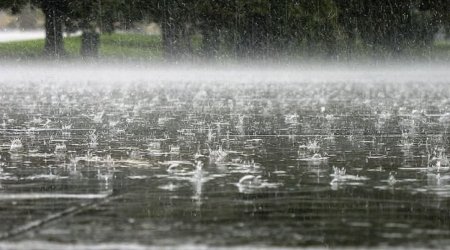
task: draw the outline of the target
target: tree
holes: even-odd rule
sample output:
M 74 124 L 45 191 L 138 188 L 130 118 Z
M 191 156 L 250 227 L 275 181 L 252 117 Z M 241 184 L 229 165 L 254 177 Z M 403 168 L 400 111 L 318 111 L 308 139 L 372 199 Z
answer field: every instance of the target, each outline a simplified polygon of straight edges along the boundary
M 419 9 L 424 12 L 431 16 L 434 22 L 432 23 L 434 24 L 439 28 L 443 28 L 444 32 L 445 32 L 448 38 L 450 38 L 450 1 L 448 0 L 421 0 L 419 4 Z
M 37 5 L 39 5 L 43 12 L 45 16 L 45 26 L 46 36 L 44 50 L 44 54 L 55 57 L 60 57 L 65 54 L 63 38 L 63 30 L 64 16 L 68 9 L 68 0 L 36 0 Z
M 191 30 L 192 25 L 193 9 L 195 9 L 195 1 L 169 0 L 162 0 L 158 7 L 158 15 L 161 26 L 163 47 L 166 59 L 170 60 L 181 57 L 185 57 L 188 53 L 192 51 L 191 43 L 192 29 Z
M 395 1 L 389 0 L 375 1 L 366 0 L 362 1 L 358 0 L 336 0 L 340 12 L 339 23 L 347 37 L 353 42 L 359 39 L 366 47 L 371 49 L 375 55 L 382 51 L 393 56 L 398 56 L 404 54 L 406 48 L 426 48 L 432 44 L 434 35 L 437 31 L 438 27 L 438 18 L 431 5 L 436 4 L 435 8 L 445 8 L 447 0 L 399 0 Z
M 42 9 L 46 18 L 46 41 L 44 50 L 48 55 L 59 56 L 64 54 L 62 27 L 69 31 L 82 30 L 82 56 L 96 55 L 98 50 L 99 36 L 102 32 L 111 32 L 118 28 L 127 30 L 142 21 L 154 21 L 160 24 L 165 57 L 170 60 L 192 55 L 195 44 L 199 41 L 200 52 L 203 57 L 217 57 L 219 53 L 226 53 L 242 58 L 260 58 L 301 54 L 312 56 L 320 55 L 330 58 L 342 53 L 340 47 L 350 56 L 353 50 L 362 49 L 372 51 L 375 56 L 381 51 L 394 56 L 403 54 L 410 48 L 424 49 L 432 44 L 434 35 L 440 28 L 450 33 L 450 8 L 449 0 L 310 0 L 182 0 L 1 0 L 0 7 L 17 12 L 24 5 L 30 3 Z
M 13 13 L 17 13 L 27 4 L 31 4 L 40 8 L 43 12 L 45 16 L 45 24 L 46 36 L 45 41 L 44 52 L 46 55 L 58 57 L 64 55 L 63 36 L 63 24 L 65 12 L 67 11 L 67 4 L 69 0 L 29 0 L 31 1 L 23 0 L 2 0 L 0 3 L 0 8 L 5 9 L 10 9 Z

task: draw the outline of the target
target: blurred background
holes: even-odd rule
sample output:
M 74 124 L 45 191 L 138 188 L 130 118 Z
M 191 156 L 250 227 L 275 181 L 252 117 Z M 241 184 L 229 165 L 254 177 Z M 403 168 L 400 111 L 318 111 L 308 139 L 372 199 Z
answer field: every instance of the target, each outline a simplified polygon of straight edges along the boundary
M 0 57 L 25 59 L 38 58 L 89 58 L 163 60 L 273 60 L 298 60 L 313 59 L 338 61 L 355 60 L 405 59 L 412 60 L 448 60 L 450 56 L 450 0 L 384 0 L 375 2 L 367 0 L 235 0 L 231 1 L 203 0 L 197 1 L 175 0 L 150 1 L 138 0 L 2 0 L 0 4 Z

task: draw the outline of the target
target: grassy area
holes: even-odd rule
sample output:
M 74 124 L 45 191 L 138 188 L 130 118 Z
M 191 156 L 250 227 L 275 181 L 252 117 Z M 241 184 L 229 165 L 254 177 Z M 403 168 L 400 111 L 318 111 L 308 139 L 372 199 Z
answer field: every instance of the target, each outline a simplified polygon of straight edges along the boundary
M 444 58 L 450 59 L 450 41 L 439 41 L 441 42 L 437 42 L 433 48 L 433 53 L 437 55 L 439 55 L 439 57 Z
M 109 35 L 103 35 L 101 38 L 100 57 L 130 58 L 149 59 L 162 58 L 162 44 L 161 37 L 153 35 L 151 36 L 147 35 L 135 34 L 113 34 Z
M 29 40 L 31 41 L 12 42 L 4 43 L 0 43 L 0 57 L 15 58 L 33 58 L 41 56 L 44 45 L 44 40 Z
M 162 46 L 161 37 L 154 35 L 114 33 L 115 34 L 105 34 L 101 36 L 101 41 L 99 55 L 100 59 L 139 60 L 160 60 L 162 57 Z M 14 59 L 18 60 L 25 59 L 42 58 L 42 53 L 44 45 L 44 40 L 36 40 L 16 42 L 0 43 L 0 58 Z M 440 60 L 450 60 L 450 41 L 439 41 L 430 50 L 410 49 L 412 50 L 405 54 L 405 58 L 415 59 L 420 58 Z M 81 44 L 80 37 L 69 37 L 64 39 L 65 47 L 67 54 L 67 58 L 72 59 L 79 58 L 80 44 Z M 373 58 L 363 47 L 359 51 L 354 54 L 355 59 L 368 59 Z M 195 53 L 200 54 L 199 49 L 201 45 L 201 37 L 194 37 L 191 42 L 194 46 L 193 51 Z M 293 56 L 293 58 L 302 59 L 307 59 L 303 53 L 299 51 L 298 56 Z
M 111 58 L 122 59 L 156 59 L 161 58 L 162 54 L 161 40 L 160 36 L 136 34 L 106 34 L 101 36 L 101 42 L 100 46 L 99 57 L 107 59 Z M 0 58 L 30 59 L 37 58 L 41 58 L 44 45 L 44 39 L 36 40 L 14 42 L 0 43 Z M 78 58 L 81 44 L 81 37 L 68 37 L 64 39 L 64 44 L 68 59 L 69 58 Z

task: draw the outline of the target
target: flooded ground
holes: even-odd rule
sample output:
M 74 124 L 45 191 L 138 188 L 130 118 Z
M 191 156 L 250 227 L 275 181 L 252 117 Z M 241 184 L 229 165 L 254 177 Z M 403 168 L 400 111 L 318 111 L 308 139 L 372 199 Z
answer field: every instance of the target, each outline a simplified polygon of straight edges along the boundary
M 450 116 L 450 76 L 445 67 L 408 68 L 379 70 L 299 69 L 231 69 L 220 70 L 179 68 L 171 69 L 138 67 L 134 69 L 57 66 L 50 68 L 7 66 L 0 68 L 0 222 L 0 249 L 55 249 L 69 246 L 78 249 L 143 249 L 148 246 L 173 248 L 240 247 L 248 248 L 303 247 L 410 247 L 423 248 L 448 246 L 450 234 L 450 164 L 448 160 Z

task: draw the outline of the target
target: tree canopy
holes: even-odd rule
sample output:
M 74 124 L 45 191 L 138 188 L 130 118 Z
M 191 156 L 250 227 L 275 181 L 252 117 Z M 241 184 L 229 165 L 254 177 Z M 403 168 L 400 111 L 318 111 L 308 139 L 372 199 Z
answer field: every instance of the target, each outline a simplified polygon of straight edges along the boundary
M 402 54 L 409 49 L 425 49 L 432 44 L 435 35 L 439 30 L 448 34 L 450 30 L 450 0 L 382 0 L 378 1 L 366 0 L 234 0 L 228 1 L 214 0 L 36 0 L 2 0 L 0 7 L 17 13 L 25 3 L 42 9 L 46 17 L 47 40 L 45 51 L 50 54 L 58 55 L 63 53 L 62 40 L 62 31 L 105 32 L 111 32 L 115 29 L 131 29 L 137 22 L 150 21 L 158 23 L 161 28 L 163 45 L 166 57 L 175 58 L 192 55 L 193 47 L 198 46 L 200 55 L 206 57 L 217 57 L 221 55 L 250 58 L 270 57 L 297 54 L 312 56 L 336 57 L 342 54 L 350 55 L 362 49 L 375 55 L 381 51 L 395 56 Z

